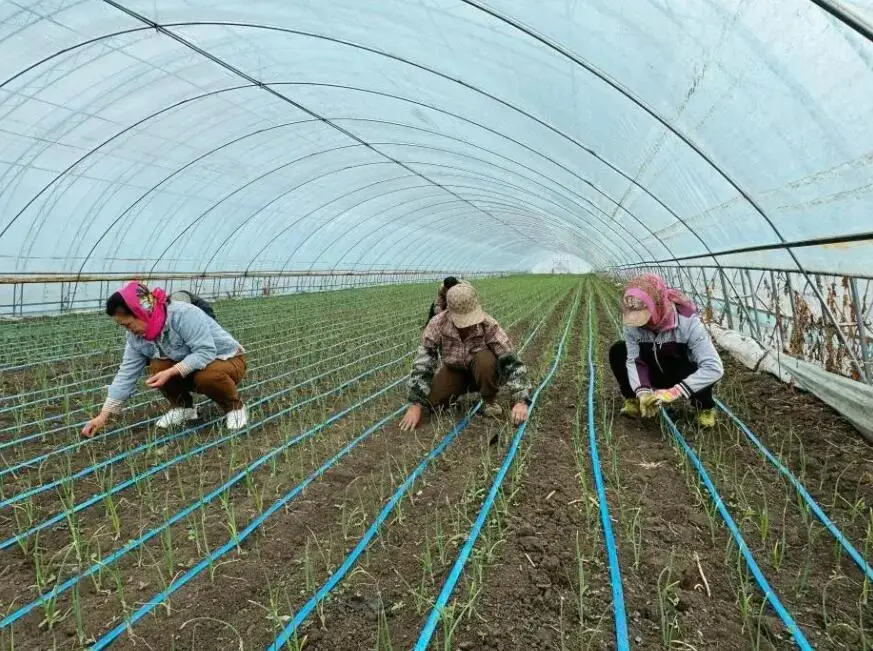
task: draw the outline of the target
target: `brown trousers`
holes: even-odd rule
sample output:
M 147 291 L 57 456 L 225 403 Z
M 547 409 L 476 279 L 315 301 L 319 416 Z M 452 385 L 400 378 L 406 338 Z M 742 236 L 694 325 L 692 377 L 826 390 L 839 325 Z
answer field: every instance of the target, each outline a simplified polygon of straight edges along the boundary
M 429 396 L 429 402 L 432 409 L 443 407 L 470 391 L 478 391 L 484 403 L 489 404 L 495 401 L 499 388 L 499 382 L 497 360 L 494 354 L 489 350 L 484 350 L 475 354 L 472 362 L 468 368 L 459 368 L 442 365 L 435 374 Z
M 242 408 L 243 404 L 238 394 L 238 385 L 246 375 L 246 360 L 244 355 L 238 355 L 227 360 L 215 360 L 202 369 L 185 377 L 175 376 L 159 389 L 173 406 L 188 408 L 193 406 L 192 392 L 205 395 L 214 401 L 225 413 Z M 152 375 L 175 366 L 177 362 L 165 359 L 151 359 L 149 368 Z

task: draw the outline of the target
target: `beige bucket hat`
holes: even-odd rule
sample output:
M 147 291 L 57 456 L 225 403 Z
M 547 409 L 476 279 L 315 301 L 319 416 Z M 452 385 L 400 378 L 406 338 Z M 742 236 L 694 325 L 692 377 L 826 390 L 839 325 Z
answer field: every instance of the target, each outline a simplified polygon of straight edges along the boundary
M 486 314 L 482 309 L 475 289 L 468 283 L 463 282 L 447 290 L 446 297 L 447 310 L 454 325 L 458 328 L 466 328 L 478 324 L 485 320 Z

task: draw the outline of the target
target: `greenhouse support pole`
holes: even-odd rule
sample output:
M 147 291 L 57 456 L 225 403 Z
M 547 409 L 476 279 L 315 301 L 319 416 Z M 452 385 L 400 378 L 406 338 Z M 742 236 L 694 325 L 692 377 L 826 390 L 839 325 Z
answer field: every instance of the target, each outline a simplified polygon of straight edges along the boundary
M 857 279 L 854 277 L 849 277 L 849 287 L 855 315 L 855 323 L 858 341 L 863 367 L 861 374 L 861 379 L 868 384 L 871 384 L 871 377 L 869 353 L 864 320 L 863 310 L 857 285 Z
M 786 284 L 789 296 L 789 305 L 791 312 L 791 323 L 792 331 L 798 327 L 795 303 L 795 294 L 791 277 L 792 272 L 788 271 L 786 274 Z
M 784 344 L 784 336 L 782 314 L 780 296 L 777 286 L 776 276 L 774 271 L 770 268 L 769 273 L 770 281 L 771 297 L 773 304 L 774 315 L 776 320 L 776 332 L 778 332 L 778 344 L 777 348 L 781 349 Z
M 712 312 L 711 297 L 711 292 L 709 288 L 709 280 L 706 275 L 706 270 L 704 267 L 700 267 L 700 272 L 703 282 L 703 293 L 701 297 L 704 311 L 708 307 Z
M 730 298 L 727 289 L 727 283 L 725 277 L 725 271 L 723 267 L 719 267 L 718 270 L 722 292 L 723 308 L 724 313 L 727 319 L 728 328 L 733 330 L 734 326 L 732 311 L 730 305 Z
M 764 343 L 759 315 L 759 309 L 757 305 L 758 301 L 758 288 L 753 282 L 751 275 L 751 271 L 749 269 L 745 269 L 745 273 L 749 288 L 749 295 L 751 300 L 751 304 L 755 321 L 755 329 L 757 333 L 759 342 Z
M 738 305 L 742 308 L 744 313 L 745 313 L 748 324 L 748 328 L 753 337 L 757 338 L 757 336 L 748 311 L 747 299 L 749 291 L 747 287 L 747 283 L 744 275 L 741 270 L 739 273 L 741 288 L 741 294 L 738 298 Z

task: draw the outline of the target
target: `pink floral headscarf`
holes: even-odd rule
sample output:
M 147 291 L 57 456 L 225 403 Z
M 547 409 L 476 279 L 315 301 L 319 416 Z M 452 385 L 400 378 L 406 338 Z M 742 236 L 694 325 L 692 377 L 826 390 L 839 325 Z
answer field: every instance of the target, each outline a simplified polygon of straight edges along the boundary
M 125 285 L 119 292 L 132 315 L 146 323 L 146 329 L 143 337 L 149 341 L 154 341 L 161 333 L 165 325 L 167 314 L 167 296 L 164 290 L 160 288 L 155 288 L 151 291 L 145 284 L 134 281 Z
M 694 302 L 677 289 L 668 287 L 665 281 L 660 275 L 646 273 L 639 275 L 631 279 L 627 285 L 623 296 L 636 299 L 643 303 L 650 314 L 650 320 L 644 327 L 658 332 L 672 329 L 676 327 L 676 313 L 685 316 L 690 316 L 696 312 L 697 308 Z

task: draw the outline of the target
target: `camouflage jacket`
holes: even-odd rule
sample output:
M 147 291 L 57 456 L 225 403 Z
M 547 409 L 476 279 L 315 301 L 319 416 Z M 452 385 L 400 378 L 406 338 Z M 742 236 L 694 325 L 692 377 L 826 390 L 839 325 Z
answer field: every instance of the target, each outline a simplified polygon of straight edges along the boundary
M 487 348 L 493 352 L 498 362 L 498 371 L 501 383 L 506 385 L 511 395 L 513 403 L 528 401 L 531 387 L 528 381 L 526 368 L 513 349 L 509 337 L 493 317 L 488 316 L 464 341 L 446 312 L 441 312 L 429 322 L 422 335 L 422 340 L 416 354 L 408 384 L 410 403 L 427 404 L 434 375 L 441 357 L 444 364 L 454 368 L 469 368 L 475 354 Z

